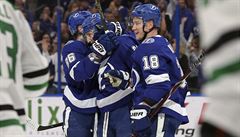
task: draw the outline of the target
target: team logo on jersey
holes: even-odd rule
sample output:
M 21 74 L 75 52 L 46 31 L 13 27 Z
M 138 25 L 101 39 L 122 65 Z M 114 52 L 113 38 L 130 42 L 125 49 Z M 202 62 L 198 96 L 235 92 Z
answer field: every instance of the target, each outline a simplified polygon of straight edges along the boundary
M 149 38 L 145 40 L 141 43 L 151 44 L 149 43 L 154 43 L 156 41 L 152 38 Z
M 137 47 L 137 45 L 134 45 L 130 47 L 133 49 L 131 50 L 135 51 Z
M 79 13 L 75 13 L 74 15 L 74 19 L 75 18 L 79 16 Z
M 158 8 L 157 7 L 153 5 L 151 8 L 153 10 L 157 10 Z

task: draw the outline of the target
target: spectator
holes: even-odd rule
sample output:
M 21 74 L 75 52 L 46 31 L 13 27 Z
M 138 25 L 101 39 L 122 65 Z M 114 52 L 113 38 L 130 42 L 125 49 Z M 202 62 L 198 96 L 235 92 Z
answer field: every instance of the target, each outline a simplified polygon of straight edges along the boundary
M 44 32 L 52 33 L 50 32 L 55 31 L 55 28 L 52 22 L 53 22 L 53 21 L 50 14 L 49 7 L 44 7 L 44 9 L 41 14 L 40 17 L 40 29 Z
M 67 24 L 64 22 L 62 22 L 61 25 L 61 29 L 62 41 L 67 42 L 70 38 L 69 30 Z
M 158 0 L 156 4 L 159 8 L 161 11 L 161 18 L 162 16 L 161 21 L 160 34 L 162 34 L 162 35 L 166 33 L 170 32 L 170 28 L 171 22 L 170 18 L 168 14 L 166 14 L 167 2 L 164 0 Z
M 92 13 L 97 13 L 98 11 L 95 5 L 95 3 L 91 3 L 93 4 L 90 4 L 89 11 Z M 103 7 L 102 6 L 102 8 L 103 8 Z
M 59 72 L 58 65 L 58 53 L 56 52 L 57 50 L 58 42 L 57 37 L 55 37 L 52 43 L 55 52 L 51 55 L 51 59 L 54 70 L 54 78 L 53 85 L 52 89 L 56 91 L 54 92 L 50 92 L 52 93 L 56 93 L 58 85 L 58 70 Z M 60 70 L 61 76 L 61 93 L 62 93 L 66 85 L 66 81 L 64 75 L 63 67 L 62 62 L 62 57 L 61 55 L 61 60 L 60 65 L 61 63 L 60 67 L 61 66 Z M 62 43 L 61 46 L 62 49 L 63 47 L 65 44 L 66 43 Z
M 90 6 L 90 2 L 89 4 L 88 0 L 80 0 L 79 3 L 79 10 L 89 10 Z
M 56 92 L 56 88 L 55 90 L 52 85 L 53 85 L 54 78 L 55 72 L 53 63 L 51 59 L 51 56 L 50 56 L 52 52 L 50 51 L 53 50 L 51 43 L 51 41 L 50 34 L 46 32 L 45 31 L 42 35 L 42 37 L 41 41 L 38 42 L 37 45 L 40 50 L 40 51 L 44 57 L 48 60 L 50 74 L 49 78 L 48 85 L 46 93 L 54 93 Z
M 41 34 L 42 32 L 40 28 L 40 22 L 38 21 L 34 21 L 32 24 L 32 31 L 35 42 L 37 42 L 41 40 Z
M 126 22 L 127 20 L 128 13 L 128 9 L 124 6 L 122 4 L 122 0 L 113 0 L 110 4 L 108 8 L 111 10 L 114 16 L 121 24 L 126 24 L 123 26 L 127 26 Z
M 108 8 L 104 11 L 104 15 L 107 21 L 112 22 L 116 21 L 116 20 L 112 11 Z
M 178 0 L 179 5 L 180 9 L 180 12 L 179 21 L 177 22 L 181 23 L 182 18 L 186 17 L 186 19 L 183 30 L 185 39 L 188 40 L 190 33 L 193 32 L 193 29 L 196 25 L 196 19 L 194 15 L 191 10 L 187 7 L 185 0 Z M 171 35 L 174 37 L 175 37 L 175 26 L 174 28 L 176 21 L 177 18 L 175 12 L 172 19 Z
M 69 3 L 73 0 L 61 0 L 61 3 L 60 1 L 62 8 L 63 6 L 63 11 L 66 11 L 68 7 Z
M 184 42 L 182 40 L 180 43 L 180 50 L 179 59 L 179 63 L 182 69 L 184 74 L 185 74 L 189 71 L 190 67 L 189 69 L 189 63 L 187 55 L 185 53 L 185 47 L 186 47 Z M 176 40 L 174 39 L 171 40 L 171 44 L 172 46 L 174 51 L 176 51 Z
M 41 39 L 42 37 L 41 41 L 37 42 L 37 44 L 42 54 L 49 60 L 49 52 L 51 41 L 49 33 L 45 32 L 44 34 L 43 32 Z
M 65 10 L 64 19 L 65 23 L 68 19 L 69 14 L 73 12 L 78 10 L 79 8 L 79 3 L 75 2 L 70 2 L 72 3 L 69 3 L 67 10 L 66 12 Z
M 201 50 L 199 46 L 200 42 L 199 44 L 199 36 L 195 36 L 192 41 L 190 46 L 188 47 L 189 53 L 189 65 L 192 71 L 188 79 L 187 78 L 188 85 L 189 83 L 189 88 L 194 90 L 195 91 L 199 91 L 200 87 L 200 85 L 198 77 L 199 72 L 199 68 L 195 69 L 193 69 L 193 63 L 196 62 L 197 59 L 200 54 Z

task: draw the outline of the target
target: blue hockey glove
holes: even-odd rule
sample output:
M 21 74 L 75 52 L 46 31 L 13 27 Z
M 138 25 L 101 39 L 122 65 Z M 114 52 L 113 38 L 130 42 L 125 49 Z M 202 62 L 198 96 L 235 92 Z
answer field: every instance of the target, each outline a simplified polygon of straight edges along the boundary
M 109 83 L 113 86 L 112 87 L 118 88 L 123 90 L 127 88 L 129 84 L 129 80 L 130 78 L 129 73 L 121 70 L 111 70 L 106 73 L 104 73 L 104 78 L 108 79 Z
M 94 53 L 101 57 L 109 56 L 113 50 L 117 48 L 118 45 L 113 44 L 112 39 L 111 41 L 110 37 L 115 37 L 115 34 L 112 32 L 108 32 L 108 33 L 101 35 L 98 40 L 97 40 L 92 44 L 91 49 Z
M 118 36 L 113 32 L 111 31 L 107 31 L 105 32 L 106 34 L 109 38 L 113 45 L 114 43 L 115 47 L 116 49 L 119 45 L 120 44 L 118 40 Z
M 99 25 L 96 25 L 95 27 L 93 40 L 95 40 L 99 39 L 100 36 L 104 34 L 105 34 L 105 32 L 103 26 Z
M 116 36 L 118 36 L 122 35 L 124 30 L 123 31 L 122 25 L 118 22 L 111 22 L 109 23 L 108 21 L 107 25 L 107 29 L 109 29 L 106 31 L 111 31 L 115 33 Z M 93 39 L 96 40 L 102 35 L 106 33 L 104 30 L 103 26 L 99 25 L 96 25 L 94 33 L 94 35 Z
M 131 115 L 131 119 L 132 121 L 131 125 L 133 132 L 133 134 L 137 136 L 138 137 L 150 137 L 151 135 L 151 122 L 149 116 L 148 118 L 148 114 L 150 111 L 150 107 L 143 105 L 139 105 L 135 107 L 134 108 L 134 109 L 130 111 Z

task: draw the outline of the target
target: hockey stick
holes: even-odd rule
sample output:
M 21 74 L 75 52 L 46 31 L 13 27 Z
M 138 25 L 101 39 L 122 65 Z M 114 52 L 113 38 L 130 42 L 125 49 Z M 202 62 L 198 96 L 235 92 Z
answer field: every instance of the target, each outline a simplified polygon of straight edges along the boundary
M 63 122 L 61 122 L 59 123 L 46 126 L 43 126 L 38 124 L 28 117 L 26 115 L 26 125 L 32 129 L 36 131 L 41 131 L 50 129 L 58 127 L 63 125 Z
M 104 31 L 108 30 L 107 27 L 104 16 L 100 2 L 100 0 L 95 0 L 95 2 L 96 8 L 97 8 L 101 18 L 101 20 L 103 27 Z
M 163 105 L 166 101 L 166 100 L 170 98 L 170 97 L 180 86 L 184 81 L 188 78 L 192 71 L 193 70 L 189 69 L 189 72 L 184 75 L 179 82 L 175 83 L 175 85 L 171 88 L 170 92 L 163 97 L 163 99 L 162 99 L 155 105 L 156 107 L 150 112 L 148 116 L 149 116 L 150 119 L 153 119 L 154 115 L 155 117 L 158 112 L 159 112 Z M 191 69 L 194 69 L 198 67 L 201 63 L 205 54 L 205 52 L 203 49 L 202 52 L 198 58 L 196 62 L 193 63 L 193 68 Z
M 97 8 L 100 15 L 102 26 L 103 24 L 103 28 L 106 34 L 109 30 L 108 29 L 108 28 L 105 18 L 103 12 L 100 2 L 100 0 L 95 0 L 95 2 L 96 8 Z M 115 28 L 115 32 L 116 36 L 117 34 L 121 35 L 122 34 L 122 30 L 121 25 L 119 22 L 110 22 L 114 24 Z M 120 28 L 116 27 L 119 26 L 120 26 Z M 115 44 L 114 41 L 113 44 Z
M 103 11 L 100 3 L 100 0 L 95 0 L 95 5 L 98 10 L 98 11 L 100 15 L 101 20 L 103 27 L 103 28 L 105 32 L 106 33 L 110 32 L 109 31 L 107 27 L 107 25 L 106 21 L 104 17 Z M 114 43 L 115 47 L 117 45 L 111 37 L 109 37 L 109 38 L 113 45 Z M 116 27 L 115 29 L 117 29 Z

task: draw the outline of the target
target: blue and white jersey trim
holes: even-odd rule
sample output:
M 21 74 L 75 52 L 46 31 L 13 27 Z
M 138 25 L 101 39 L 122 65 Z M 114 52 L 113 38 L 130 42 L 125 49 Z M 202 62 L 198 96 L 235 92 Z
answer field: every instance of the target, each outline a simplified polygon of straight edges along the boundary
M 125 89 L 127 90 L 119 90 L 116 92 L 107 97 L 97 100 L 97 106 L 100 108 L 102 108 L 110 105 L 115 103 L 119 101 L 125 97 L 133 92 L 134 91 L 130 88 Z
M 183 116 L 187 116 L 186 108 L 181 106 L 181 105 L 177 103 L 172 100 L 168 99 L 163 105 L 163 107 L 165 107 L 171 109 L 171 110 L 176 112 Z
M 188 118 L 186 108 L 181 106 L 181 105 L 172 100 L 168 99 L 163 105 L 161 111 L 161 112 L 165 112 L 165 113 L 170 115 L 180 120 L 181 121 L 183 122 L 181 123 L 188 123 Z
M 71 69 L 69 73 L 69 74 L 73 80 L 75 80 L 74 75 L 74 70 L 80 62 L 79 60 Z
M 132 72 L 132 77 L 134 77 L 133 81 L 134 79 L 133 84 L 134 85 L 133 88 L 134 91 L 136 87 L 140 80 L 140 77 L 137 71 L 133 68 L 132 67 L 132 71 L 131 74 Z
M 125 105 L 129 103 L 131 99 L 131 93 L 134 91 L 130 88 L 128 88 L 124 90 L 119 90 L 115 89 L 111 90 L 107 89 L 110 87 L 106 87 L 105 83 L 102 78 L 103 73 L 106 71 L 107 67 L 109 67 L 109 69 L 114 70 L 114 68 L 112 64 L 108 62 L 107 65 L 101 68 L 100 68 L 98 73 L 99 75 L 98 79 L 99 85 L 100 93 L 97 97 L 97 105 L 100 110 L 104 112 L 109 111 L 116 109 L 121 106 Z
M 149 84 L 147 85 L 152 84 L 159 83 L 167 81 L 170 81 L 169 74 L 165 73 L 164 74 L 156 75 L 149 75 L 145 80 L 146 84 Z
M 83 109 L 88 108 L 92 108 L 97 107 L 96 102 L 96 97 L 91 98 L 82 100 L 79 99 L 74 96 L 68 86 L 66 86 L 64 90 L 64 95 L 72 104 L 73 105 L 78 108 Z

